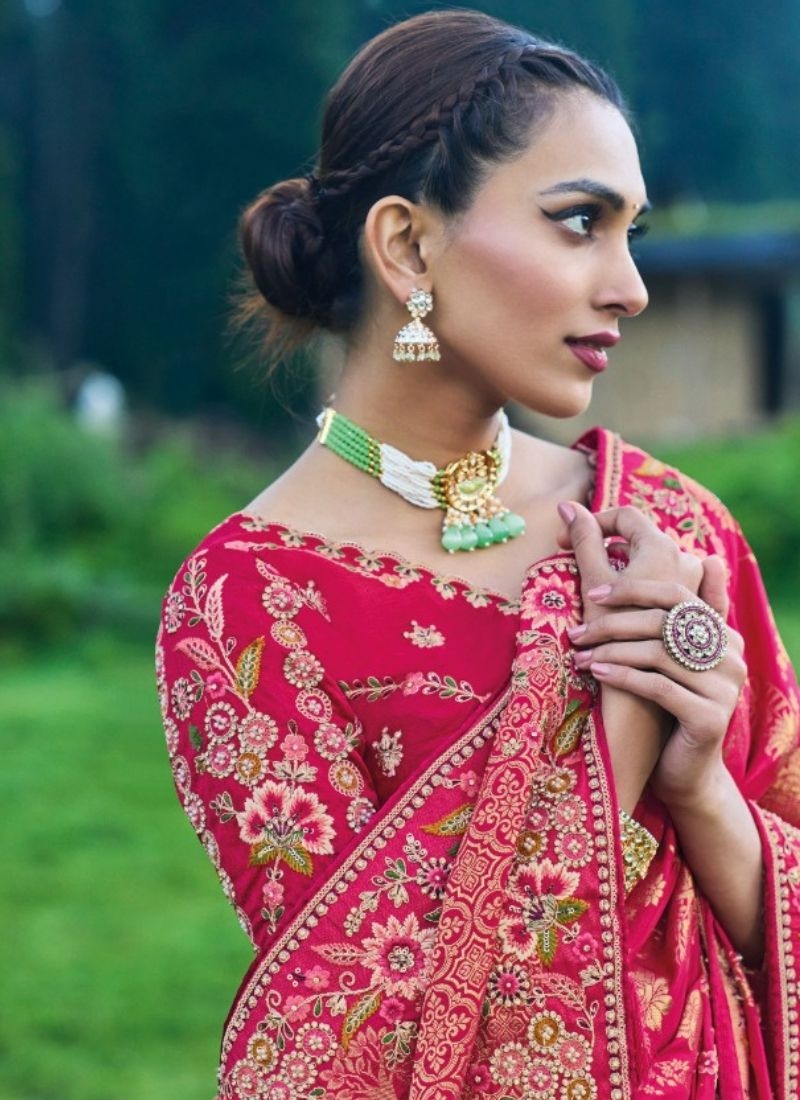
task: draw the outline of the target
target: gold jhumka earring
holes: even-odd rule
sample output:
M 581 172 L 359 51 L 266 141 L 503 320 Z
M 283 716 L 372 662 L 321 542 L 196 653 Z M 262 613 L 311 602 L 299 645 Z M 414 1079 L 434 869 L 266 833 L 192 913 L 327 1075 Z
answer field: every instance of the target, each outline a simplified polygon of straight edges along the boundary
M 424 324 L 421 319 L 433 310 L 433 297 L 431 293 L 419 288 L 413 288 L 405 304 L 413 318 L 396 334 L 393 351 L 394 360 L 400 362 L 439 361 L 441 357 L 438 341 L 432 330 Z

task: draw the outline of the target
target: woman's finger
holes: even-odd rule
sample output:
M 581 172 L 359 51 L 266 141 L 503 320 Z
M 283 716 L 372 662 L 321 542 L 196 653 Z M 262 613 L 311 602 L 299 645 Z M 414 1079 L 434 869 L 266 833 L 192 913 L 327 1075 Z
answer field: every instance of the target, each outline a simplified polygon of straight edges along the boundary
M 665 540 L 674 546 L 674 542 L 657 527 L 655 523 L 640 511 L 632 506 L 619 507 L 592 514 L 603 535 L 607 537 L 617 535 L 623 538 L 635 548 L 646 539 Z
M 672 580 L 647 580 L 634 578 L 627 572 L 615 575 L 610 581 L 586 590 L 583 598 L 604 607 L 629 607 L 660 608 L 667 611 L 679 603 L 696 598 L 696 593 L 683 584 Z
M 577 647 L 595 646 L 610 641 L 626 641 L 657 638 L 661 638 L 666 612 L 660 609 L 618 611 L 611 614 L 599 616 L 590 623 L 581 624 L 567 630 L 571 640 Z
M 684 667 L 672 658 L 660 638 L 608 642 L 574 654 L 574 663 L 579 669 L 593 671 L 596 664 L 609 664 L 659 672 L 700 696 L 727 698 L 730 693 L 726 685 L 730 684 L 737 695 L 745 674 L 745 666 L 735 643 L 721 663 L 713 669 L 698 672 Z
M 722 558 L 717 555 L 710 555 L 702 561 L 703 573 L 698 595 L 707 603 L 725 618 L 729 609 L 729 599 L 727 585 L 727 568 Z
M 592 675 L 600 682 L 655 703 L 675 718 L 679 724 L 703 739 L 710 738 L 719 741 L 723 737 L 739 696 L 741 685 L 731 678 L 719 679 L 712 694 L 701 694 L 675 679 L 654 670 L 598 661 L 591 665 Z
M 593 514 L 578 502 L 561 502 L 558 506 L 559 513 L 566 524 L 569 544 L 573 551 L 580 574 L 583 590 L 606 582 L 612 575 L 612 569 L 609 564 L 603 536 Z

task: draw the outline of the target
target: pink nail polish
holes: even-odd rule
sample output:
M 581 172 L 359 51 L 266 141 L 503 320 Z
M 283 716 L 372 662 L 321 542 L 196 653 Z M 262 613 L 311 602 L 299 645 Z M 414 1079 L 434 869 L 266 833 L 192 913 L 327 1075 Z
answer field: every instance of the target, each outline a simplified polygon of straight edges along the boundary
M 565 523 L 569 525 L 573 522 L 576 516 L 576 513 L 572 505 L 567 502 L 560 502 L 557 506 L 558 511 Z
M 608 675 L 611 671 L 611 666 L 605 663 L 597 662 L 593 662 L 590 667 L 592 674 L 600 678 Z
M 586 624 L 577 624 L 579 625 L 567 628 L 567 633 L 571 640 L 575 641 L 579 638 L 586 632 L 588 628 Z
M 598 602 L 612 593 L 612 586 L 608 584 L 604 584 L 593 588 L 587 591 L 587 596 L 594 601 Z

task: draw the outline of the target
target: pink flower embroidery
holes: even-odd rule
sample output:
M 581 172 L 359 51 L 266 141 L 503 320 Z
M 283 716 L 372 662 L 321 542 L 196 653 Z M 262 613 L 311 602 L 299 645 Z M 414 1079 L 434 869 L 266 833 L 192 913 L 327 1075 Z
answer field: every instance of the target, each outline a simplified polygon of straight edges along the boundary
M 284 784 L 267 781 L 245 803 L 244 810 L 237 815 L 242 840 L 251 845 L 251 863 L 255 865 L 282 860 L 295 870 L 309 875 L 313 867 L 309 854 L 329 854 L 333 852 L 332 841 L 335 835 L 332 819 L 315 793 L 292 789 Z
M 226 691 L 227 685 L 225 677 L 221 671 L 217 670 L 210 673 L 207 677 L 205 683 L 205 690 L 208 696 L 213 700 L 217 700 L 222 698 Z
M 302 600 L 300 596 L 288 581 L 275 580 L 263 590 L 262 597 L 263 605 L 270 615 L 280 619 L 286 619 L 295 616 L 302 605 Z
M 194 700 L 194 695 L 192 687 L 188 679 L 181 677 L 174 682 L 171 693 L 173 709 L 176 717 L 180 720 L 186 719 L 191 711 Z
M 501 939 L 510 951 L 520 959 L 536 957 L 547 966 L 552 963 L 559 940 L 559 929 L 576 921 L 588 908 L 587 902 L 572 896 L 579 883 L 579 875 L 547 860 L 521 865 L 509 883 L 507 910 L 509 915 L 500 924 L 499 931 Z
M 488 995 L 492 1000 L 505 1005 L 518 1004 L 525 1000 L 529 991 L 529 980 L 526 972 L 521 966 L 513 964 L 505 964 L 494 970 L 490 975 L 488 982 Z
M 409 1005 L 398 997 L 391 996 L 384 999 L 379 1010 L 379 1015 L 392 1027 L 406 1019 L 409 1013 Z
M 314 742 L 318 752 L 327 760 L 332 761 L 346 755 L 357 742 L 357 736 L 352 725 L 348 725 L 344 730 L 330 722 L 325 722 L 319 726 L 314 736 Z
M 324 1062 L 330 1059 L 336 1049 L 337 1041 L 332 1029 L 328 1024 L 321 1022 L 309 1022 L 300 1028 L 297 1035 L 297 1048 L 303 1053 L 312 1058 L 317 1062 Z
M 492 1078 L 500 1085 L 511 1086 L 518 1084 L 529 1065 L 529 1057 L 522 1044 L 518 1042 L 512 1042 L 502 1045 L 492 1056 L 490 1061 Z
M 450 863 L 447 859 L 439 857 L 424 861 L 417 870 L 416 881 L 424 894 L 438 900 L 444 895 L 451 867 Z
M 374 922 L 371 927 L 372 935 L 364 940 L 362 961 L 365 967 L 372 968 L 372 982 L 388 994 L 413 999 L 419 995 L 424 987 L 427 975 L 428 960 L 436 939 L 435 929 L 421 929 L 415 914 L 411 913 L 401 922 L 393 915 L 389 915 L 386 926 Z
M 499 1087 L 492 1081 L 489 1067 L 487 1063 L 482 1062 L 480 1063 L 475 1063 L 468 1068 L 466 1079 L 468 1085 L 477 1093 L 481 1095 L 494 1095 L 499 1091 Z
M 319 965 L 316 965 L 305 973 L 304 978 L 304 983 L 307 988 L 316 993 L 321 992 L 328 988 L 330 981 L 330 972 Z
M 302 1023 L 309 1015 L 311 1011 L 311 1002 L 309 998 L 304 996 L 295 994 L 287 997 L 284 1003 L 283 1008 L 284 1015 L 294 1024 Z
M 417 694 L 426 685 L 426 679 L 423 673 L 418 672 L 408 675 L 403 683 L 402 688 L 403 694 L 407 696 Z
M 313 1062 L 305 1055 L 297 1050 L 284 1055 L 281 1066 L 281 1075 L 296 1089 L 307 1089 L 314 1083 L 315 1069 Z
M 183 620 L 185 613 L 185 600 L 183 595 L 179 592 L 171 592 L 167 598 L 164 609 L 164 622 L 165 628 L 168 633 L 174 633 L 179 629 Z
M 269 909 L 275 909 L 283 902 L 284 896 L 284 888 L 281 883 L 273 879 L 269 879 L 263 886 L 262 894 L 264 906 Z
M 300 689 L 310 689 L 316 687 L 323 677 L 323 667 L 316 657 L 304 649 L 297 649 L 289 653 L 285 659 L 283 665 L 284 674 L 289 683 Z
M 463 774 L 459 780 L 459 786 L 466 796 L 471 799 L 476 798 L 480 788 L 480 778 L 475 772 L 470 770 Z
M 232 771 L 234 763 L 234 756 L 230 745 L 225 743 L 214 743 L 209 749 L 206 755 L 207 763 L 207 767 L 210 774 L 218 778 L 226 777 Z
M 232 1075 L 235 1086 L 238 1095 L 247 1100 L 261 1096 L 264 1078 L 260 1070 L 244 1061 L 240 1061 L 234 1067 Z
M 289 734 L 283 741 L 280 747 L 284 755 L 288 760 L 296 762 L 301 761 L 307 756 L 309 751 L 304 739 L 298 734 Z
M 241 734 L 243 742 L 251 749 L 257 753 L 267 753 L 277 739 L 278 731 L 277 726 L 273 719 L 261 713 L 253 712 L 241 722 Z
M 589 933 L 585 933 L 580 934 L 574 941 L 573 948 L 582 959 L 589 961 L 597 956 L 598 946 L 594 937 Z
M 573 794 L 560 800 L 555 807 L 553 814 L 555 823 L 560 827 L 569 828 L 581 823 L 586 815 L 586 808 L 582 800 Z

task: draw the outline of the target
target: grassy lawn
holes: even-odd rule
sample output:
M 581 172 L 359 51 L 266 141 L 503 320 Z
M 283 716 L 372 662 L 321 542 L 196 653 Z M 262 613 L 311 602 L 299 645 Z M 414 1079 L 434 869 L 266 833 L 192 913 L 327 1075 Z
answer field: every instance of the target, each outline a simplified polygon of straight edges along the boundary
M 93 644 L 75 652 L 49 656 L 11 669 L 6 665 L 0 686 L 4 764 L 1 776 L 3 877 L 0 950 L 4 1009 L 0 1026 L 0 1096 L 6 1100 L 208 1100 L 214 1092 L 218 1037 L 227 1008 L 252 952 L 204 854 L 180 811 L 171 784 L 155 700 L 150 649 Z

